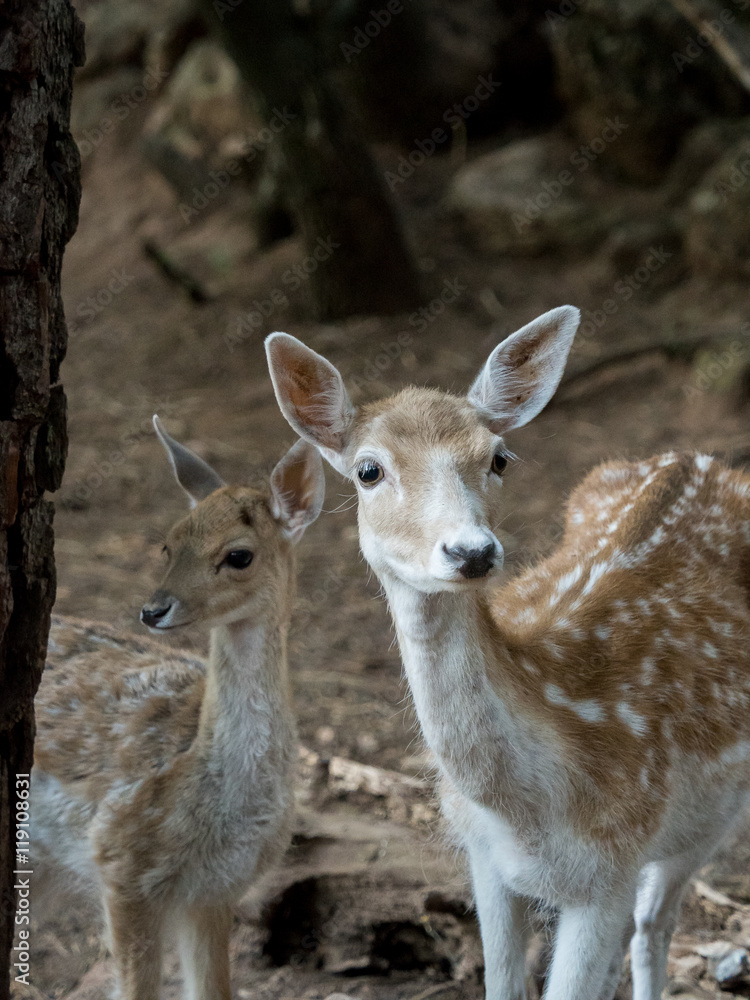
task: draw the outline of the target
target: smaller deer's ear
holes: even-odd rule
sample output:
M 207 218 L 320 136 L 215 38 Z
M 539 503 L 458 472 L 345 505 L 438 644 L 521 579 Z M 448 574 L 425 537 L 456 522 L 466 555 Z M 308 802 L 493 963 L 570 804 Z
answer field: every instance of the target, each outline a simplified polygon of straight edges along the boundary
M 265 343 L 270 373 L 278 403 L 283 414 L 292 427 L 301 437 L 317 446 L 334 467 L 343 471 L 340 457 L 348 442 L 350 427 L 355 411 L 338 370 L 324 358 L 290 335 L 276 332 L 267 337 Z
M 289 538 L 296 543 L 301 537 L 306 528 L 317 518 L 322 508 L 325 495 L 325 481 L 322 461 L 317 448 L 303 440 L 298 440 L 274 468 L 271 478 L 272 502 L 272 511 L 275 517 L 280 520 Z
M 580 321 L 580 311 L 572 306 L 562 306 L 547 312 L 509 336 L 495 348 L 469 390 L 468 399 L 485 418 L 491 430 L 498 434 L 526 424 L 545 407 L 559 385 L 574 336 Z
M 153 423 L 156 433 L 165 449 L 176 479 L 188 496 L 192 507 L 225 484 L 215 471 L 202 459 L 167 434 L 157 415 L 153 415 Z

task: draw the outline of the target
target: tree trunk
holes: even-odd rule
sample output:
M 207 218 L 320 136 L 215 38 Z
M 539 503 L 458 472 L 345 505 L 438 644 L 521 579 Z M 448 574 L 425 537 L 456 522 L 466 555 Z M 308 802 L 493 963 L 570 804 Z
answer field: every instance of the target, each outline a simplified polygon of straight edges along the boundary
M 218 28 L 225 46 L 253 90 L 273 138 L 267 146 L 284 193 L 301 228 L 309 258 L 309 280 L 319 319 L 336 319 L 363 313 L 391 313 L 412 309 L 421 303 L 416 269 L 377 167 L 370 155 L 356 122 L 337 93 L 328 64 L 330 42 L 312 12 L 301 14 L 292 0 L 204 0 L 212 23 Z
M 20 972 L 9 959 L 17 915 L 23 913 L 14 888 L 17 878 L 31 878 L 30 900 L 33 913 L 33 875 L 15 876 L 14 869 L 33 872 L 34 844 L 30 845 L 29 864 L 16 855 L 17 775 L 31 771 L 33 752 L 33 700 L 43 669 L 55 582 L 52 523 L 53 507 L 42 495 L 59 487 L 66 453 L 65 396 L 58 380 L 67 340 L 60 290 L 62 250 L 75 229 L 80 195 L 80 158 L 69 131 L 73 67 L 83 62 L 83 28 L 68 0 L 5 0 L 0 16 L 0 1000 L 9 997 L 9 979 Z

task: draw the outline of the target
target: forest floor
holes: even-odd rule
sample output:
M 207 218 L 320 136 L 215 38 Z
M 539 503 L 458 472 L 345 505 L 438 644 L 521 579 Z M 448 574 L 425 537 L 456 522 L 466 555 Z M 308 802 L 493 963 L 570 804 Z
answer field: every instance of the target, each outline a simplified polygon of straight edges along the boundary
M 125 631 L 139 632 L 138 611 L 160 577 L 162 536 L 185 507 L 149 421 L 158 411 L 170 432 L 199 452 L 231 483 L 266 475 L 294 438 L 275 403 L 263 352 L 263 336 L 274 329 L 287 330 L 330 358 L 348 379 L 355 403 L 414 382 L 463 392 L 493 346 L 508 333 L 554 305 L 573 302 L 584 310 L 584 325 L 569 368 L 573 374 L 624 349 L 640 352 L 567 381 L 543 415 L 508 440 L 518 457 L 506 473 L 506 518 L 501 526 L 510 572 L 549 550 L 558 538 L 565 498 L 587 470 L 604 458 L 648 456 L 665 449 L 707 450 L 739 462 L 749 451 L 747 382 L 734 378 L 736 358 L 747 348 L 746 287 L 708 282 L 690 273 L 677 243 L 660 248 L 666 264 L 646 281 L 628 280 L 652 247 L 620 257 L 607 244 L 588 251 L 570 249 L 537 257 L 494 257 L 479 253 L 446 208 L 443 195 L 456 164 L 446 156 L 429 159 L 395 193 L 426 282 L 425 306 L 431 319 L 367 317 L 323 326 L 310 321 L 305 281 L 295 290 L 286 273 L 303 263 L 302 243 L 295 236 L 261 251 L 253 239 L 248 192 L 236 182 L 186 225 L 176 196 L 140 155 L 137 112 L 85 159 L 80 225 L 64 259 L 64 295 L 72 336 L 62 374 L 69 402 L 70 449 L 65 480 L 56 500 L 57 612 L 115 623 Z M 287 863 L 270 888 L 262 917 L 250 900 L 238 915 L 232 946 L 235 996 L 312 1000 L 337 992 L 362 1000 L 480 999 L 479 956 L 461 862 L 443 844 L 429 784 L 429 764 L 419 738 L 385 604 L 358 551 L 353 490 L 329 469 L 325 512 L 300 543 L 299 598 L 290 648 L 291 674 L 304 756 L 299 829 Z M 705 958 L 695 957 L 700 942 L 750 943 L 750 843 L 739 838 L 715 862 L 705 877 L 735 902 L 691 890 L 672 953 L 671 972 L 686 995 L 713 996 Z M 107 972 L 96 927 L 85 911 L 62 903 L 53 911 L 36 913 L 33 988 L 17 995 L 98 997 Z M 198 305 L 156 267 L 143 245 L 153 240 L 202 283 L 210 300 Z M 603 181 L 603 200 L 624 204 L 635 223 L 651 214 L 659 195 Z M 680 339 L 716 335 L 715 349 L 641 349 L 666 333 Z M 262 324 L 238 337 L 243 315 L 272 299 L 283 301 Z M 346 761 L 396 772 L 382 780 Z M 378 150 L 384 170 L 392 168 L 397 152 Z M 429 307 L 450 286 L 452 304 Z M 164 994 L 178 996 L 176 966 Z M 206 644 L 198 634 L 180 641 L 202 650 Z

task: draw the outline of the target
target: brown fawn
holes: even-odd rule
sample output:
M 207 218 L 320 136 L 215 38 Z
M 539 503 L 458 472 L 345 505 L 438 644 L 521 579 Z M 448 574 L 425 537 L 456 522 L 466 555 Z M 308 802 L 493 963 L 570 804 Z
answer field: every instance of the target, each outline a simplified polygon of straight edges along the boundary
M 31 797 L 32 839 L 40 868 L 55 863 L 77 884 L 101 897 L 122 1000 L 158 1000 L 164 938 L 169 931 L 177 934 L 186 993 L 190 1000 L 230 1000 L 229 941 L 233 905 L 251 883 L 266 872 L 287 846 L 293 803 L 293 781 L 297 747 L 287 676 L 286 638 L 295 590 L 294 544 L 321 509 L 325 487 L 321 458 L 312 446 L 299 440 L 273 470 L 269 490 L 227 486 L 205 462 L 167 435 L 155 416 L 154 423 L 176 476 L 194 509 L 168 532 L 165 549 L 169 562 L 164 580 L 140 615 L 152 633 L 173 633 L 191 623 L 210 629 L 210 655 L 207 664 L 192 654 L 169 650 L 154 641 L 125 636 L 103 624 L 60 618 L 53 620 L 45 671 L 36 702 L 37 730 Z
M 707 859 L 750 795 L 750 478 L 702 455 L 668 453 L 642 462 L 609 462 L 592 471 L 570 498 L 564 535 L 554 554 L 500 588 L 493 579 L 503 564 L 503 550 L 491 527 L 500 521 L 502 478 L 510 457 L 501 435 L 532 420 L 558 387 L 580 317 L 577 308 L 554 308 L 507 338 L 491 353 L 465 398 L 414 387 L 355 410 L 339 373 L 328 361 L 291 336 L 274 333 L 266 341 L 271 374 L 281 410 L 291 426 L 357 487 L 360 548 L 385 589 L 422 732 L 437 762 L 443 808 L 449 825 L 468 856 L 483 941 L 487 1000 L 521 1000 L 526 996 L 524 964 L 530 906 L 558 911 L 556 939 L 545 991 L 546 1000 L 612 1000 L 629 943 L 636 1000 L 659 1000 L 665 979 L 667 952 L 683 891 L 691 873 Z

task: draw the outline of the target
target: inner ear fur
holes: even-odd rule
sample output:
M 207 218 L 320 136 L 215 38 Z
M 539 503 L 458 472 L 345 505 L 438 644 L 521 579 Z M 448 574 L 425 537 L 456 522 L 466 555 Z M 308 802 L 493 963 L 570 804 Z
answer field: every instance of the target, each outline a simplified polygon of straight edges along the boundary
M 290 538 L 296 542 L 308 526 L 319 516 L 325 498 L 325 481 L 321 457 L 316 447 L 303 440 L 298 440 L 274 468 L 271 477 L 271 486 L 273 513 L 283 524 Z
M 500 434 L 528 423 L 546 406 L 556 390 L 562 377 L 571 345 L 580 321 L 580 311 L 572 306 L 562 306 L 547 312 L 512 334 L 494 349 L 469 390 L 467 399 L 480 413 L 494 432 Z
M 331 363 L 292 336 L 282 333 L 273 333 L 265 340 L 270 373 L 278 402 L 283 414 L 292 427 L 302 438 L 334 454 L 340 454 L 346 446 L 351 423 L 355 412 L 339 372 Z

